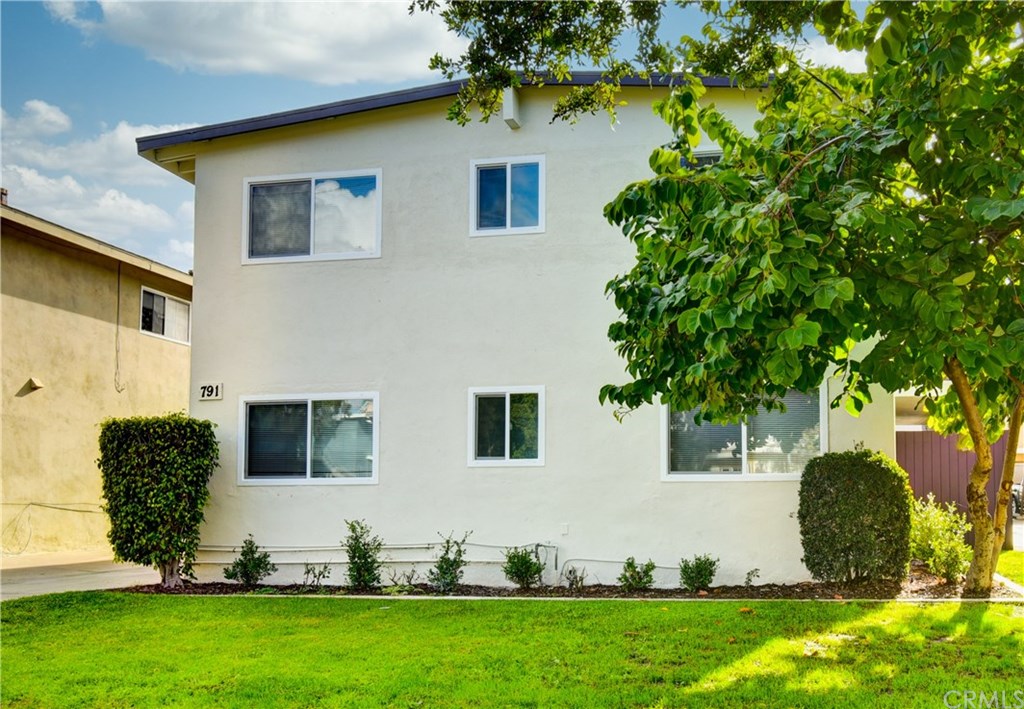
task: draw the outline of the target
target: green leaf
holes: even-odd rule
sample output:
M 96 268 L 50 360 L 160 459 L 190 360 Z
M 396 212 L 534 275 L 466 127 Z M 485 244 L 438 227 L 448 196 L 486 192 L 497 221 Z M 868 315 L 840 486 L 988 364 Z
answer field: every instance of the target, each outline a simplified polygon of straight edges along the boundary
M 952 280 L 953 284 L 957 286 L 963 286 L 969 283 L 973 280 L 975 275 L 975 271 L 971 270 L 964 273 L 957 277 Z
M 859 398 L 851 395 L 846 397 L 844 404 L 844 408 L 851 416 L 858 417 L 863 410 L 864 404 Z

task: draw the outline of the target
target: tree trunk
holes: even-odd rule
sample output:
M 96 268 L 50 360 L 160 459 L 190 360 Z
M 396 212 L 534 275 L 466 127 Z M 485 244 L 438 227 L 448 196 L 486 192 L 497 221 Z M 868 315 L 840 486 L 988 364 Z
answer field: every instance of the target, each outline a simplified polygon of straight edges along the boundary
M 1013 478 L 1022 419 L 1024 415 L 1024 394 L 1018 396 L 1012 409 L 1006 439 L 1006 445 L 999 488 L 997 494 L 994 524 L 994 534 L 992 554 L 992 566 L 994 571 L 1008 533 L 1011 541 L 1009 548 L 1012 549 L 1012 517 L 1009 513 Z
M 983 425 L 977 403 L 962 365 L 955 357 L 946 362 L 944 369 L 955 390 L 965 418 L 976 456 L 976 462 L 970 474 L 966 491 L 968 514 L 974 533 L 973 557 L 965 582 L 964 595 L 972 597 L 987 597 L 991 594 L 992 576 L 994 571 L 993 556 L 993 546 L 995 536 L 986 487 L 993 470 L 992 452 Z
M 180 559 L 174 559 L 167 562 L 163 562 L 158 565 L 162 581 L 162 586 L 168 589 L 179 588 L 183 586 L 183 582 L 180 573 Z

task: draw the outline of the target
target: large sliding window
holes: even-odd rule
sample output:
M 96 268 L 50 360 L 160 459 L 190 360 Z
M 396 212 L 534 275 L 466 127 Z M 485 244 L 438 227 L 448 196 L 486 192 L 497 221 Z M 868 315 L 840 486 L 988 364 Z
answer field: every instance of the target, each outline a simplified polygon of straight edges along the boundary
M 744 477 L 799 476 L 808 460 L 824 452 L 823 423 L 826 419 L 823 395 L 819 393 L 809 394 L 791 392 L 784 397 L 786 412 L 761 410 L 744 423 L 725 425 L 706 423 L 698 425 L 694 422 L 694 411 L 666 411 L 666 457 L 664 479 L 692 479 L 697 476 L 722 477 Z
M 245 180 L 245 250 L 242 260 L 251 263 L 286 260 L 354 259 L 379 257 L 381 253 L 381 170 L 370 170 L 309 175 L 254 178 Z
M 244 397 L 241 402 L 240 418 L 242 429 L 239 441 L 240 478 L 243 482 L 272 484 L 314 482 L 355 483 L 373 483 L 377 481 L 378 428 L 377 423 L 377 394 L 364 392 L 303 397 L 280 396 L 274 397 Z
M 494 387 L 490 388 L 472 388 L 469 392 L 469 405 L 470 413 L 468 462 L 470 466 L 539 466 L 544 464 L 544 387 Z

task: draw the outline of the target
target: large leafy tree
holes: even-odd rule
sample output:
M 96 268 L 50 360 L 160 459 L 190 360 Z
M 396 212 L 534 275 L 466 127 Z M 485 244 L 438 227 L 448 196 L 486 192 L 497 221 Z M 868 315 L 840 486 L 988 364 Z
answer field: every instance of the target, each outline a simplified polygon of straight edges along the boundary
M 814 391 L 832 371 L 843 380 L 845 405 L 856 414 L 870 398 L 869 384 L 893 391 L 912 389 L 923 397 L 934 429 L 957 434 L 978 457 L 966 486 L 976 543 L 965 593 L 986 595 L 1003 541 L 1015 451 L 1024 411 L 1024 304 L 1020 285 L 1024 264 L 1024 40 L 1022 3 L 874 3 L 858 17 L 845 2 L 701 4 L 714 16 L 702 39 L 684 39 L 674 47 L 654 40 L 633 65 L 643 71 L 672 56 L 708 73 L 727 71 L 741 81 L 762 80 L 774 69 L 754 136 L 743 135 L 712 105 L 703 105 L 701 82 L 686 78 L 655 108 L 675 131 L 676 140 L 651 154 L 652 178 L 627 186 L 605 213 L 637 247 L 636 265 L 607 285 L 623 315 L 608 332 L 626 360 L 631 382 L 603 387 L 601 397 L 629 409 L 660 399 L 679 409 L 697 408 L 699 419 L 725 422 L 777 407 L 787 390 Z M 532 13 L 516 31 L 520 43 L 532 39 L 536 51 L 506 57 L 492 37 L 502 33 L 475 20 L 493 11 L 490 3 L 453 3 L 447 7 L 449 25 L 473 38 L 469 53 L 446 67 L 471 71 L 494 91 L 519 75 L 498 73 L 495 67 L 548 69 L 589 57 L 587 44 L 556 33 L 550 19 Z M 835 47 L 866 52 L 866 74 L 808 68 L 772 38 L 798 37 L 808 21 Z M 714 166 L 691 167 L 692 150 L 702 131 L 721 146 L 724 158 Z M 572 26 L 605 27 L 609 17 L 596 11 L 609 3 L 580 3 Z M 1008 429 L 1008 453 L 1001 470 L 994 470 L 991 443 Z M 594 91 L 572 100 L 583 110 L 614 106 Z M 993 516 L 985 487 L 992 474 L 1001 480 Z M 656 24 L 661 5 L 644 3 L 648 24 Z

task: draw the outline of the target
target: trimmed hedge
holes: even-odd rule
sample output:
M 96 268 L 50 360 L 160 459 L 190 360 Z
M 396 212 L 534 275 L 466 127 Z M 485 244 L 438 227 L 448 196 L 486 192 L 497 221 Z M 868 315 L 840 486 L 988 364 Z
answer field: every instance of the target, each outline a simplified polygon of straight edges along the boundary
M 163 585 L 169 587 L 181 586 L 181 575 L 190 576 L 199 543 L 199 527 L 203 520 L 203 509 L 209 497 L 207 483 L 218 462 L 218 446 L 211 421 L 192 419 L 181 412 L 157 417 L 137 417 L 105 420 L 101 423 L 99 464 L 106 510 L 111 524 L 108 536 L 116 559 L 155 567 L 160 571 Z
M 814 578 L 821 581 L 848 582 L 905 578 L 910 558 L 911 509 L 913 498 L 907 473 L 883 453 L 867 451 L 850 451 L 823 455 L 808 462 L 801 479 L 798 516 L 804 553 L 803 561 Z

